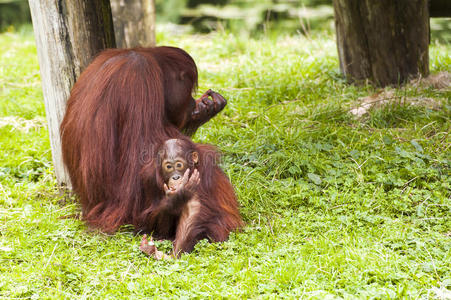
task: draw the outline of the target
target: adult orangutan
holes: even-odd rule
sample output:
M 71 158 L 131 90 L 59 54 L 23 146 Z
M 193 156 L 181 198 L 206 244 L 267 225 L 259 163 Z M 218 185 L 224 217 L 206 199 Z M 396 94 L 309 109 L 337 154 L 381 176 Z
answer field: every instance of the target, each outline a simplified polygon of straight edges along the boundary
M 170 139 L 164 142 L 159 148 L 157 158 L 145 166 L 142 172 L 144 192 L 148 198 L 147 202 L 152 204 L 143 213 L 149 231 L 153 233 L 153 237 L 161 239 L 169 239 L 174 240 L 174 255 L 178 257 L 181 253 L 192 251 L 196 243 L 200 240 L 206 238 L 214 242 L 225 241 L 228 237 L 230 232 L 239 228 L 242 223 L 238 210 L 238 203 L 231 183 L 217 164 L 219 156 L 212 146 L 193 143 L 189 138 L 182 137 L 177 139 Z M 154 247 L 149 249 L 145 235 L 140 249 L 158 259 L 165 256 Z
M 183 137 L 182 132 L 192 135 L 202 123 L 206 122 L 224 108 L 226 101 L 222 96 L 210 90 L 197 100 L 192 99 L 192 94 L 197 85 L 197 68 L 192 58 L 182 49 L 170 47 L 154 47 L 156 48 L 112 49 L 101 52 L 81 75 L 72 90 L 67 105 L 66 113 L 60 128 L 62 143 L 63 159 L 69 173 L 73 189 L 80 199 L 83 219 L 92 227 L 111 233 L 124 224 L 133 224 L 137 230 L 149 230 L 146 217 L 141 213 L 154 204 L 154 198 L 147 194 L 143 186 L 142 169 L 148 157 L 155 157 L 157 145 L 168 139 Z

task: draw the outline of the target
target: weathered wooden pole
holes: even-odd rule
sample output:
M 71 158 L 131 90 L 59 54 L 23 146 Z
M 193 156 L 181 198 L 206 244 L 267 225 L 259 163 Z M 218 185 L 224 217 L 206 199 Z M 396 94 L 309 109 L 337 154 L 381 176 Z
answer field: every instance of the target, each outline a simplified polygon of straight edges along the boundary
M 115 42 L 111 11 L 109 0 L 29 0 L 40 68 L 42 85 L 52 152 L 55 174 L 60 184 L 70 185 L 70 181 L 62 160 L 59 127 L 65 112 L 66 102 L 69 97 L 70 90 L 80 73 L 90 62 L 97 53 L 106 48 L 115 47 Z
M 412 77 L 429 75 L 429 59 L 428 55 L 429 37 L 429 23 L 428 0 L 333 0 L 335 16 L 337 43 L 341 71 L 350 80 L 369 80 L 378 85 L 383 86 L 402 83 Z
M 155 0 L 111 0 L 111 4 L 113 16 L 115 35 L 118 48 L 128 48 L 141 46 L 146 47 L 155 46 L 156 43 L 155 38 Z

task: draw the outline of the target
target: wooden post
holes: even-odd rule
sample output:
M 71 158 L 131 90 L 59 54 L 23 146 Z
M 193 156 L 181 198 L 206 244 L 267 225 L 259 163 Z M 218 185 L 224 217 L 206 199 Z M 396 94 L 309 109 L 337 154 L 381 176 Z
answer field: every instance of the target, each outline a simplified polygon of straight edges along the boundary
M 335 17 L 337 44 L 341 70 L 346 77 L 352 80 L 370 80 L 374 83 L 383 86 L 402 83 L 411 77 L 421 75 L 426 77 L 429 73 L 429 60 L 428 56 L 429 36 L 429 23 L 428 0 L 333 0 Z
M 141 46 L 146 47 L 155 46 L 155 0 L 111 0 L 111 5 L 112 9 L 117 46 L 120 48 L 129 48 Z
M 34 30 L 41 75 L 42 85 L 52 152 L 55 174 L 59 183 L 70 186 L 70 181 L 62 160 L 59 126 L 65 114 L 66 102 L 70 94 L 70 90 L 80 73 L 90 62 L 95 55 L 103 49 L 111 47 L 115 47 L 115 43 L 110 4 L 108 0 L 29 0 Z

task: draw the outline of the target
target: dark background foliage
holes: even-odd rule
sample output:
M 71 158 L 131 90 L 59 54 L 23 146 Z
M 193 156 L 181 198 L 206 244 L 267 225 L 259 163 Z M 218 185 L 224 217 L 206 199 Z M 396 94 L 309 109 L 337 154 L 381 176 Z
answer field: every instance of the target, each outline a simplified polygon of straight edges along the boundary
M 218 30 L 226 30 L 238 34 L 257 37 L 263 34 L 271 34 L 275 35 L 283 33 L 308 35 L 320 31 L 326 31 L 333 32 L 333 17 L 332 0 L 156 0 L 157 23 L 169 23 L 181 25 L 186 30 L 203 33 Z M 27 0 L 0 0 L 0 31 L 10 31 L 23 24 L 31 23 Z M 431 20 L 431 37 L 446 42 L 451 42 L 451 23 L 449 18 L 436 18 Z

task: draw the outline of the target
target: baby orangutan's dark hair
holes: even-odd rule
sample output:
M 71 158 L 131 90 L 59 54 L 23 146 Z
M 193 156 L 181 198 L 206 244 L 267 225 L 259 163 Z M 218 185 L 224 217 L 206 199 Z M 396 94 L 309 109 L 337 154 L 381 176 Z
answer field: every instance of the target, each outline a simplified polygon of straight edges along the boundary
M 218 155 L 214 148 L 208 145 L 196 144 L 186 137 L 166 140 L 159 148 L 157 159 L 144 169 L 144 178 L 150 178 L 144 184 L 148 189 L 145 194 L 152 195 L 159 195 L 159 200 L 143 212 L 143 216 L 147 217 L 147 226 L 157 239 L 174 239 L 174 254 L 179 255 L 183 252 L 190 252 L 199 240 L 206 238 L 213 242 L 223 241 L 227 239 L 230 232 L 239 228 L 242 224 L 238 209 L 238 203 L 231 183 L 217 164 Z M 149 171 L 156 174 L 148 174 Z

